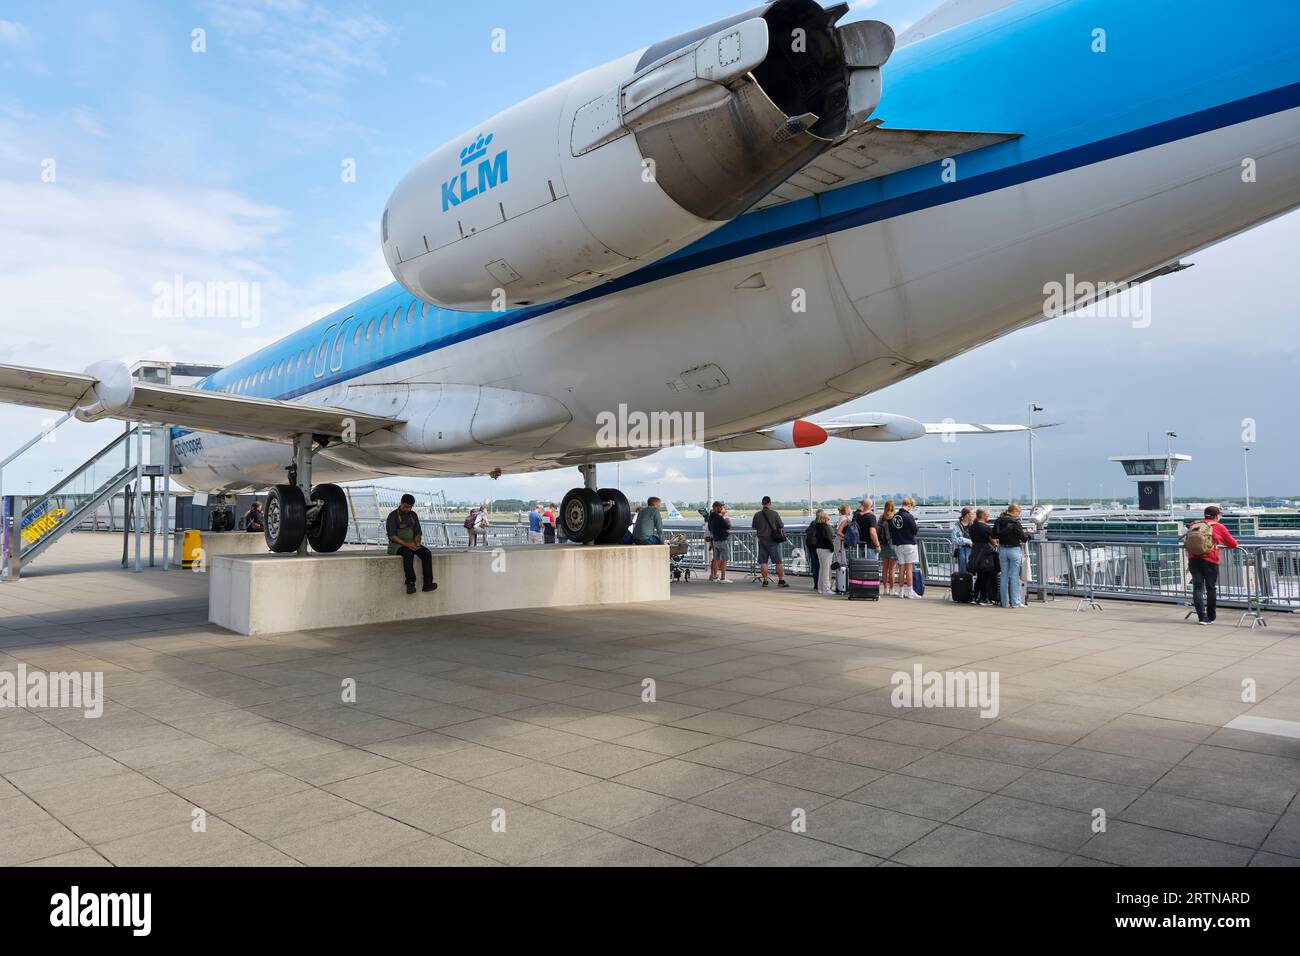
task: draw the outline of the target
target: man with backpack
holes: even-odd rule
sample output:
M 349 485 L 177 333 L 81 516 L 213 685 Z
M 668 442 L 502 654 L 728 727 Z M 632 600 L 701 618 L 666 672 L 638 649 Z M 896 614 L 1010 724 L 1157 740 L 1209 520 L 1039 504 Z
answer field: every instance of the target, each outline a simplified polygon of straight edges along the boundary
M 1192 522 L 1184 537 L 1184 546 L 1188 556 L 1188 565 L 1192 583 L 1193 599 L 1199 625 L 1206 626 L 1215 623 L 1217 604 L 1217 586 L 1220 564 L 1219 546 L 1235 549 L 1239 546 L 1237 542 L 1220 521 L 1221 509 L 1213 504 L 1204 508 L 1204 519 Z
M 783 545 L 786 540 L 783 521 L 779 513 L 773 508 L 771 496 L 763 496 L 761 509 L 752 518 L 752 528 L 756 532 L 758 544 L 758 560 L 763 588 L 769 587 L 768 567 L 769 563 L 774 564 L 778 581 L 778 587 L 785 588 L 789 586 L 785 580 L 783 564 Z
M 858 526 L 858 532 L 859 542 L 867 548 L 866 557 L 873 560 L 878 559 L 879 555 L 880 542 L 877 529 L 878 520 L 873 510 L 874 502 L 869 498 L 864 498 L 853 518 Z

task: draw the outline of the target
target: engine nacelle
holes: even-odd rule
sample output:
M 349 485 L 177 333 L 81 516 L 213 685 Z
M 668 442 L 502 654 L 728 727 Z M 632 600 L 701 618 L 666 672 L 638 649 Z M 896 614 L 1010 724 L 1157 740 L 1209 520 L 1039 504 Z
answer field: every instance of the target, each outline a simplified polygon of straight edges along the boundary
M 424 158 L 397 186 L 382 217 L 382 246 L 391 272 L 410 293 L 435 304 L 459 310 L 501 309 L 560 299 L 626 274 L 679 250 L 738 216 L 868 118 L 881 98 L 880 68 L 893 50 L 894 34 L 886 24 L 867 20 L 836 27 L 848 4 L 825 10 L 812 0 L 777 0 L 757 9 L 673 38 L 585 73 L 519 103 Z

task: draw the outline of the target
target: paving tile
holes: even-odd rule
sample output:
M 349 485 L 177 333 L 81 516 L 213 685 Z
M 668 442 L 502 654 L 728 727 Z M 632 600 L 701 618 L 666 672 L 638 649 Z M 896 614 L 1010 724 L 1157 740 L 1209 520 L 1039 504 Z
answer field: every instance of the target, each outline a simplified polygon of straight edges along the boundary
M 679 756 L 689 751 L 694 751 L 710 744 L 720 742 L 717 736 L 670 726 L 659 726 L 652 729 L 638 732 L 617 739 L 616 742 L 623 746 L 660 754 L 664 756 Z
M 1059 851 L 1023 843 L 995 835 L 945 825 L 924 836 L 897 854 L 895 860 L 912 866 L 946 866 L 979 867 L 1004 866 L 1020 867 L 1061 865 L 1068 855 Z
M 812 755 L 800 755 L 792 759 L 759 772 L 757 776 L 773 781 L 835 797 L 843 796 L 884 775 L 885 771 Z
M 1093 818 L 1090 814 L 1015 799 L 994 794 L 950 820 L 953 825 L 1052 849 L 1070 852 L 1076 851 L 1093 836 L 1092 827 Z
M 932 752 L 922 748 L 863 737 L 848 737 L 814 751 L 815 755 L 887 771 L 897 770 L 912 763 Z
M 417 829 L 368 810 L 360 813 L 298 831 L 269 841 L 274 847 L 294 859 L 311 866 L 335 866 L 348 865 L 419 842 L 426 836 Z
M 614 777 L 615 782 L 683 800 L 688 799 L 738 779 L 739 774 L 709 766 L 673 759 L 666 759 L 654 764 Z
M 811 838 L 882 858 L 891 856 L 937 827 L 937 822 L 906 814 L 845 800 L 837 800 L 814 811 L 808 816 L 806 836 Z
M 549 760 L 552 764 L 596 777 L 610 778 L 665 759 L 662 755 L 609 743 L 602 743 L 558 755 Z
M 752 774 L 784 762 L 789 759 L 791 752 L 772 747 L 735 740 L 726 740 L 693 750 L 681 755 L 682 760 L 703 764 L 744 774 Z
M 692 802 L 734 816 L 772 827 L 789 827 L 798 815 L 805 818 L 808 813 L 834 799 L 829 796 L 754 777 L 746 777 L 693 798 Z
M 644 844 L 696 863 L 704 863 L 733 849 L 765 832 L 765 828 L 757 824 L 705 808 L 688 804 L 677 804 L 615 828 L 615 832 L 638 843 Z
M 900 774 L 887 774 L 846 795 L 845 799 L 943 822 L 947 821 L 987 797 L 986 792 Z
M 1181 866 L 1242 866 L 1247 864 L 1253 855 L 1251 849 L 1141 825 L 1112 820 L 1108 824 L 1106 832 L 1094 836 L 1079 852 L 1082 856 L 1126 866 L 1158 867 Z
M 596 828 L 536 808 L 522 807 L 508 810 L 501 819 L 505 829 L 494 829 L 494 821 L 481 820 L 443 834 L 443 838 L 481 855 L 509 865 L 522 865 L 600 833 Z
M 748 867 L 866 867 L 877 865 L 882 862 L 879 858 L 789 832 L 772 830 L 710 861 L 707 866 Z
M 436 793 L 451 786 L 454 781 L 413 767 L 396 766 L 326 785 L 322 789 L 359 805 L 372 808 L 405 798 L 424 797 L 436 800 Z
M 172 793 L 163 793 L 68 815 L 62 818 L 62 823 L 89 844 L 97 845 L 177 824 L 189 824 L 193 818 L 194 805 Z
M 549 798 L 538 803 L 539 808 L 604 830 L 609 830 L 675 804 L 672 798 L 610 781 L 601 781 Z
M 1098 808 L 1104 809 L 1111 816 L 1117 815 L 1142 794 L 1142 789 L 1040 769 L 1029 771 L 1003 788 L 1000 794 L 1034 802 L 1089 813 Z
M 559 794 L 584 787 L 597 782 L 597 778 L 574 771 L 538 763 L 533 763 L 476 779 L 473 783 L 476 787 L 521 803 L 536 803 Z
M 360 808 L 357 804 L 315 788 L 266 800 L 262 802 L 224 812 L 221 816 L 235 826 L 262 841 L 267 841 L 357 813 Z
M 401 867 L 439 867 L 498 866 L 502 864 L 455 844 L 437 837 L 426 837 L 413 842 L 407 842 L 395 848 L 383 851 L 352 864 L 356 866 Z
M 1117 815 L 1125 821 L 1202 837 L 1220 842 L 1259 848 L 1278 820 L 1277 815 L 1243 808 L 1193 799 L 1170 793 L 1152 791 L 1143 795 Z
M 900 769 L 901 773 L 979 790 L 996 791 L 1023 775 L 1027 769 L 994 761 L 968 757 L 936 751 Z

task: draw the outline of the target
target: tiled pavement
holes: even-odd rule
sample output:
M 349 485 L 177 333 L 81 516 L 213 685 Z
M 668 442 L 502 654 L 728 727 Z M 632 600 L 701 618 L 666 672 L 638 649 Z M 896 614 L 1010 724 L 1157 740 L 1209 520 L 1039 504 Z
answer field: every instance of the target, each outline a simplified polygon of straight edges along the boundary
M 0 585 L 0 669 L 103 670 L 106 711 L 97 721 L 66 710 L 0 710 L 0 864 L 387 865 L 878 865 L 1157 865 L 1170 864 L 1295 865 L 1300 862 L 1300 740 L 1222 729 L 1238 713 L 1300 721 L 1300 621 L 1278 615 L 1265 630 L 1187 627 L 1176 608 L 1111 602 L 1103 612 L 1078 613 L 1065 601 L 1014 611 L 951 606 L 938 592 L 918 602 L 843 603 L 807 591 L 676 584 L 670 604 L 475 616 L 424 623 L 246 638 L 206 624 L 206 578 L 185 572 L 132 574 L 94 563 L 121 547 L 114 539 L 66 538 L 22 583 Z M 929 670 L 997 671 L 1001 711 L 995 720 L 952 709 L 895 709 L 889 677 L 917 663 Z M 57 560 L 86 562 L 78 573 L 50 573 Z M 1257 704 L 1240 702 L 1246 678 L 1256 682 Z M 343 682 L 355 680 L 356 703 L 342 702 Z M 195 808 L 206 812 L 206 832 L 194 832 Z M 655 703 L 641 701 L 646 680 L 655 682 Z M 1095 810 L 1105 810 L 1106 832 L 1094 832 Z

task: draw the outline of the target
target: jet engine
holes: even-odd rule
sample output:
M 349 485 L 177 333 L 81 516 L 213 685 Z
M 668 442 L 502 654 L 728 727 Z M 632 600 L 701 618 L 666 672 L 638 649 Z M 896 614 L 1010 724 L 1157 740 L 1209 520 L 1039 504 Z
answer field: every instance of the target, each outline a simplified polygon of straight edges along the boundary
M 458 310 L 498 310 L 563 299 L 667 257 L 738 216 L 869 118 L 881 98 L 880 68 L 893 52 L 894 33 L 886 24 L 869 20 L 836 26 L 849 4 L 824 9 L 812 0 L 776 0 L 751 11 L 666 40 L 570 79 L 508 109 L 426 156 L 397 186 L 382 217 L 382 247 L 392 275 L 411 293 L 431 303 Z

